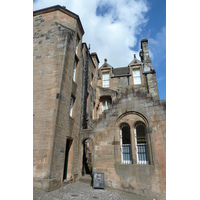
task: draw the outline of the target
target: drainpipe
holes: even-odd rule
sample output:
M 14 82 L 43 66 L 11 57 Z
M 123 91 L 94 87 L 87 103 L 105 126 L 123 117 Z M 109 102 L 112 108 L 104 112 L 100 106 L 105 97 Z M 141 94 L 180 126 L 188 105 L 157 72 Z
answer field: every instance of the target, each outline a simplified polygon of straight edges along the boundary
M 149 93 L 149 87 L 148 82 L 147 73 L 145 73 L 147 86 L 147 93 Z
M 87 98 L 88 82 L 88 72 L 89 60 L 89 56 L 90 44 L 89 46 L 89 50 L 87 47 L 86 54 L 86 58 L 85 73 L 85 83 L 84 87 L 85 85 L 84 98 L 84 102 L 83 117 L 83 129 L 87 129 L 87 115 L 86 111 L 87 107 Z

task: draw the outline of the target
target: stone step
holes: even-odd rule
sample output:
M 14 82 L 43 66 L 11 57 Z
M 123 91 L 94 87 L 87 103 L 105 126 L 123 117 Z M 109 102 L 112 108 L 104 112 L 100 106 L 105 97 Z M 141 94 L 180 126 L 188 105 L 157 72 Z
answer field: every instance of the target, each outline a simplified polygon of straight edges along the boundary
M 87 175 L 81 176 L 82 177 L 78 180 L 81 182 L 87 183 L 91 184 L 92 181 L 92 177 L 90 175 L 86 174 Z

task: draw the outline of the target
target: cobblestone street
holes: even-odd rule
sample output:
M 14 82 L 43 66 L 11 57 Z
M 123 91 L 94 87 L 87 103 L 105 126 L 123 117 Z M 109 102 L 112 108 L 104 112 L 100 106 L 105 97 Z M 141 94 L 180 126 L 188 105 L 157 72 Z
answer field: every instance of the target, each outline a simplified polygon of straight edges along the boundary
M 92 200 L 96 199 L 101 200 L 108 200 L 106 199 L 113 200 L 153 200 L 148 198 L 142 197 L 138 195 L 124 192 L 108 188 L 104 189 L 106 190 L 100 189 L 93 189 L 88 183 L 76 182 L 74 183 L 68 184 L 56 190 L 50 192 L 46 192 L 34 189 L 33 192 L 33 200 L 84 200 Z

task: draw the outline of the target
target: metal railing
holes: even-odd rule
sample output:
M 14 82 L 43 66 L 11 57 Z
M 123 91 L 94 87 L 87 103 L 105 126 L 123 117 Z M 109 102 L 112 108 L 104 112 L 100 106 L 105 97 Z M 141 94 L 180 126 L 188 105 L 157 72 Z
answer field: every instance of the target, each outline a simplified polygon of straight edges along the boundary
M 137 147 L 137 163 L 140 164 L 146 164 L 150 163 L 148 161 L 148 151 L 147 151 L 148 149 L 146 144 L 138 144 Z
M 131 148 L 131 144 L 123 144 L 122 147 L 122 164 L 132 164 L 132 157 Z

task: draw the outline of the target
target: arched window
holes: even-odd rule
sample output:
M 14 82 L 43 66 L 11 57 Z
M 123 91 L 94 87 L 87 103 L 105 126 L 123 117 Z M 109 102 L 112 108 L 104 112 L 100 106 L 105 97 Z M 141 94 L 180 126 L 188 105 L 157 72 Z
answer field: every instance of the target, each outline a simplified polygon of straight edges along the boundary
M 120 131 L 121 145 L 121 160 L 122 164 L 132 164 L 132 160 L 131 145 L 130 128 L 127 124 L 123 124 L 121 127 Z
M 144 124 L 142 123 L 140 123 L 135 126 L 135 132 L 136 146 L 137 160 L 137 164 L 147 164 L 149 163 L 148 152 L 147 140 L 146 133 L 146 128 Z

